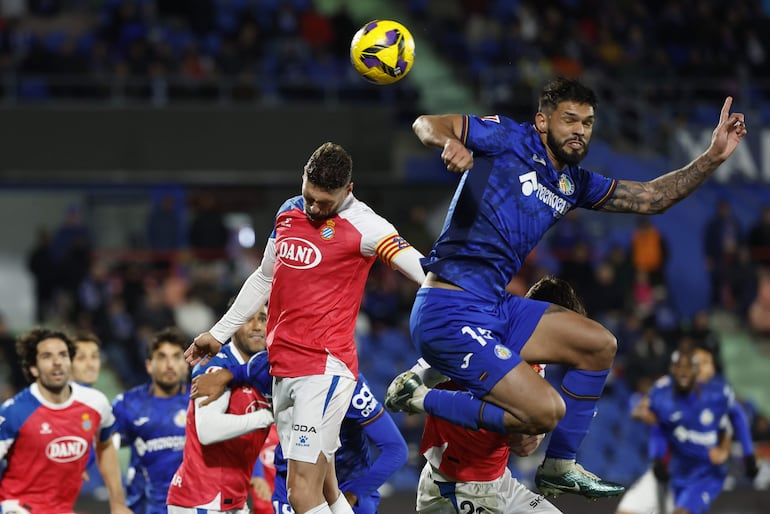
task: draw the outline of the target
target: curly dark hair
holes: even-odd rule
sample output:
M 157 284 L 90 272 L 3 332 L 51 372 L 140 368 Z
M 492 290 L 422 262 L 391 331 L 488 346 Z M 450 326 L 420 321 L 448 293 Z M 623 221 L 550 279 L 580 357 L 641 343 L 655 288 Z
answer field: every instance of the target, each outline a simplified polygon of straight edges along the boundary
M 571 101 L 581 104 L 587 104 L 597 109 L 597 98 L 593 90 L 576 80 L 570 79 L 563 77 L 558 77 L 545 85 L 540 95 L 539 102 L 539 111 L 548 114 L 552 113 L 557 107 L 560 102 Z
M 35 377 L 31 373 L 30 368 L 37 365 L 38 345 L 41 341 L 48 339 L 60 339 L 66 344 L 70 358 L 73 359 L 75 354 L 75 346 L 71 338 L 64 332 L 41 327 L 37 327 L 21 335 L 17 338 L 16 345 L 16 352 L 19 357 L 23 373 L 28 382 L 31 383 L 35 381 Z
M 332 191 L 346 186 L 352 181 L 352 158 L 342 146 L 330 142 L 326 142 L 316 149 L 310 157 L 304 168 L 308 181 L 316 186 L 328 191 Z
M 574 311 L 584 316 L 587 314 L 584 306 L 571 285 L 567 281 L 553 276 L 549 275 L 542 278 L 533 285 L 528 291 L 525 296 L 528 298 L 549 302 Z
M 178 346 L 184 351 L 186 350 L 190 343 L 185 335 L 176 327 L 166 327 L 155 334 L 149 344 L 147 352 L 147 357 L 151 359 L 153 354 L 161 345 L 166 343 Z

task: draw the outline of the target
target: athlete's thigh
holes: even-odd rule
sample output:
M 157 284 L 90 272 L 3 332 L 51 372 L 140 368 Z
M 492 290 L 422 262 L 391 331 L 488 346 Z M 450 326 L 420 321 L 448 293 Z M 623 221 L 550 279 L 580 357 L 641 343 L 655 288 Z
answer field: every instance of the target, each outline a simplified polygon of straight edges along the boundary
M 413 341 L 425 360 L 433 367 L 465 387 L 478 397 L 484 397 L 499 380 L 514 368 L 521 360 L 518 355 L 505 345 L 507 325 L 506 313 L 501 305 L 480 302 L 478 298 L 466 292 L 433 288 L 419 289 L 410 320 Z
M 280 395 L 279 403 L 275 408 L 275 419 L 279 437 L 285 457 L 297 461 L 313 464 L 317 462 L 319 454 L 323 453 L 328 461 L 340 445 L 339 436 L 340 428 L 351 399 L 355 386 L 355 381 L 346 377 L 327 375 L 315 375 L 307 377 L 285 378 L 275 381 L 276 393 Z
M 704 514 L 709 511 L 710 506 L 722 491 L 724 484 L 724 479 L 702 479 L 704 480 L 693 481 L 684 485 L 679 485 L 675 486 L 675 504 L 676 508 L 685 508 L 692 514 Z
M 550 363 L 577 364 L 586 353 L 594 353 L 598 344 L 609 337 L 608 331 L 599 323 L 575 312 L 552 304 L 539 319 L 537 325 L 519 352 L 525 361 L 544 364 Z

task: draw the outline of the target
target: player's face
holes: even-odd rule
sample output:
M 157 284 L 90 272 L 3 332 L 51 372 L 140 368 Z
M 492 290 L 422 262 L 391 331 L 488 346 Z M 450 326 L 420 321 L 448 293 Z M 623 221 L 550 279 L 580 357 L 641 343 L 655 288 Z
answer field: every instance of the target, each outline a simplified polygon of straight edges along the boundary
M 77 382 L 88 385 L 94 385 L 98 379 L 101 363 L 100 347 L 94 342 L 90 341 L 75 341 L 76 352 L 72 362 L 72 378 Z
M 593 106 L 572 102 L 561 102 L 552 114 L 538 113 L 536 120 L 538 127 L 544 117 L 544 127 L 546 138 L 545 143 L 550 154 L 558 163 L 570 165 L 578 164 L 587 154 L 595 119 Z
M 153 353 L 151 358 L 146 361 L 147 371 L 156 387 L 169 394 L 174 394 L 179 387 L 186 381 L 187 375 L 187 364 L 184 358 L 183 349 L 176 344 L 168 343 L 161 343 Z
M 314 221 L 320 221 L 334 217 L 337 213 L 341 205 L 352 190 L 352 182 L 344 187 L 330 191 L 319 187 L 309 181 L 306 175 L 303 175 L 302 190 L 302 194 L 305 204 L 305 212 L 308 218 Z
M 67 385 L 70 378 L 71 368 L 71 361 L 68 348 L 66 343 L 60 339 L 56 338 L 49 338 L 41 341 L 37 344 L 37 350 L 36 365 L 31 367 L 30 370 L 39 386 L 55 394 L 60 393 Z
M 676 389 L 681 392 L 687 392 L 692 390 L 695 384 L 698 373 L 698 363 L 696 358 L 692 355 L 682 355 L 671 364 L 670 372 L 675 384 Z
M 697 379 L 698 383 L 705 383 L 712 379 L 716 373 L 713 356 L 709 351 L 699 348 L 695 350 L 695 354 L 698 361 L 698 365 L 699 369 Z
M 234 334 L 233 341 L 236 347 L 242 354 L 249 357 L 266 348 L 266 334 L 267 308 L 264 306 Z

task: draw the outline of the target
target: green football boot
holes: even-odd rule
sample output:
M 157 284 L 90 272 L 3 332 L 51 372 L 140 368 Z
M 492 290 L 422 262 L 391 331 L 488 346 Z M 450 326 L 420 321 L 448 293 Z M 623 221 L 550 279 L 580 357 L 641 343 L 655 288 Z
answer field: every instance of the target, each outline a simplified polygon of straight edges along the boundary
M 581 495 L 590 498 L 598 498 L 611 497 L 620 495 L 625 491 L 625 487 L 620 484 L 603 480 L 594 474 L 585 470 L 581 465 L 575 464 L 573 468 L 561 475 L 554 476 L 542 474 L 542 466 L 538 468 L 535 478 L 535 483 L 541 493 L 545 496 L 556 496 L 567 493 Z
M 388 387 L 385 398 L 385 407 L 392 412 L 406 412 L 412 414 L 421 413 L 425 411 L 420 409 L 413 405 L 415 399 L 422 399 L 428 391 L 427 387 L 423 385 L 422 381 L 417 374 L 412 371 L 406 371 L 397 376 Z

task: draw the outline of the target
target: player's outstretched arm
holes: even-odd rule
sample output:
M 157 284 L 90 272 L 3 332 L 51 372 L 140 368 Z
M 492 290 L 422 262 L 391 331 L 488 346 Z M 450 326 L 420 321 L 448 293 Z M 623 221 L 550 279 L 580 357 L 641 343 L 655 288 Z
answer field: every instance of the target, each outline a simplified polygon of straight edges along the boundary
M 733 97 L 727 97 L 721 111 L 719 122 L 713 132 L 710 146 L 704 153 L 687 165 L 647 182 L 628 181 L 622 180 L 617 183 L 616 189 L 601 209 L 605 211 L 618 212 L 630 212 L 642 214 L 657 214 L 665 211 L 690 194 L 711 175 L 726 160 L 730 157 L 747 133 L 744 113 L 729 113 Z
M 448 115 L 423 115 L 418 117 L 412 125 L 413 130 L 424 146 L 443 148 L 441 157 L 450 172 L 463 172 L 473 167 L 473 158 L 471 153 L 460 140 L 462 132 L 463 116 L 454 114 Z
M 125 495 L 123 488 L 117 450 L 110 438 L 104 441 L 100 441 L 95 445 L 97 464 L 109 494 L 110 514 L 131 514 L 132 512 L 126 505 Z

